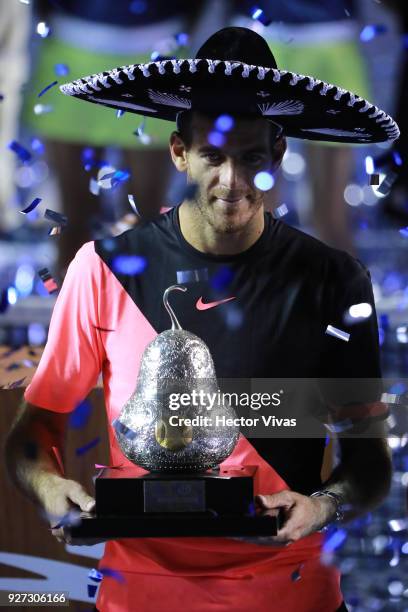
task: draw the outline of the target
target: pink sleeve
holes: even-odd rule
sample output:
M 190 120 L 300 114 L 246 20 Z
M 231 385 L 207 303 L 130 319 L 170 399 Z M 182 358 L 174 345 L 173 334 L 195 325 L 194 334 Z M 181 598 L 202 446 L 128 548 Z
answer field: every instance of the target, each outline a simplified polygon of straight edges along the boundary
M 104 349 L 97 326 L 99 326 L 99 307 L 101 278 L 103 269 L 101 260 L 95 252 L 93 242 L 87 242 L 78 251 L 70 264 L 52 313 L 47 342 L 39 364 L 32 380 L 25 391 L 24 398 L 29 403 L 56 412 L 68 412 L 74 409 L 78 403 L 86 397 L 96 384 L 105 357 Z

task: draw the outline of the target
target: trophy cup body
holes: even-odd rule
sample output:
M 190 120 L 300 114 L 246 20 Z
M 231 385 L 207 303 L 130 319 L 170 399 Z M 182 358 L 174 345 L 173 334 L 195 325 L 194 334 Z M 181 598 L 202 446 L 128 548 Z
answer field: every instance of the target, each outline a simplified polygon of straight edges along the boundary
M 96 518 L 84 519 L 80 525 L 72 528 L 72 537 L 151 537 L 224 535 L 275 535 L 278 520 L 271 517 L 256 517 L 253 502 L 253 483 L 256 467 L 240 466 L 220 470 L 219 465 L 233 452 L 239 437 L 239 427 L 234 424 L 235 411 L 228 403 L 224 402 L 218 388 L 214 365 L 209 349 L 199 337 L 182 329 L 168 302 L 169 292 L 173 290 L 187 291 L 184 287 L 173 286 L 166 289 L 163 300 L 172 322 L 172 328 L 163 332 L 147 345 L 143 354 L 135 391 L 123 407 L 119 416 L 114 422 L 116 436 L 122 452 L 133 463 L 150 472 L 141 476 L 133 468 L 105 469 L 96 479 Z

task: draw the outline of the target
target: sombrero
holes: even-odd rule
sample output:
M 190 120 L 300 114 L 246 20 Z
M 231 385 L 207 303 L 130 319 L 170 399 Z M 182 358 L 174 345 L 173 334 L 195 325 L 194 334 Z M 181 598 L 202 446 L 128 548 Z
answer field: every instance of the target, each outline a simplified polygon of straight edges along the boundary
M 239 27 L 227 27 L 213 34 L 200 49 L 194 59 L 168 59 L 124 66 L 78 79 L 59 87 L 63 93 L 86 101 L 145 116 L 174 121 L 180 111 L 195 110 L 210 114 L 219 113 L 263 117 L 279 125 L 286 136 L 312 140 L 358 143 L 371 143 L 397 140 L 400 132 L 394 120 L 381 109 L 356 94 L 313 77 L 278 69 L 274 57 L 265 40 L 252 30 Z

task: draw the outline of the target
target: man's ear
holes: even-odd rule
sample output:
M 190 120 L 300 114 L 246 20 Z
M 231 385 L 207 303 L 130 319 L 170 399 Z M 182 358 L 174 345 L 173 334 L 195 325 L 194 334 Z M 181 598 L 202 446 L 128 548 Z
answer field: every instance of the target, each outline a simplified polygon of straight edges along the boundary
M 187 163 L 186 148 L 185 144 L 180 135 L 178 131 L 173 131 L 170 136 L 169 146 L 172 160 L 176 168 L 180 172 L 185 172 L 187 169 Z
M 276 170 L 281 166 L 282 160 L 287 148 L 287 142 L 285 136 L 280 136 L 274 144 L 273 155 L 272 154 L 273 162 L 273 170 Z

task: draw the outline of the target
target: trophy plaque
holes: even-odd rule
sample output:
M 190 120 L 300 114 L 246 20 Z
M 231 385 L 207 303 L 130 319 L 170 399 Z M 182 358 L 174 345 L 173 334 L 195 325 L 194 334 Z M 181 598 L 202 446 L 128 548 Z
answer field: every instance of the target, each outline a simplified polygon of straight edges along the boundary
M 172 404 L 175 398 L 196 392 L 196 397 L 207 398 L 212 394 L 215 398 L 218 387 L 213 361 L 209 349 L 199 337 L 182 329 L 168 301 L 169 292 L 173 290 L 187 291 L 185 287 L 174 285 L 165 290 L 163 301 L 172 322 L 172 328 L 159 334 L 144 350 L 135 391 L 123 407 L 119 416 L 113 423 L 118 442 L 124 454 L 130 461 L 148 471 L 140 476 L 140 471 L 132 467 L 105 469 L 95 478 L 95 515 L 84 516 L 79 523 L 70 527 L 71 539 L 98 538 L 110 539 L 144 537 L 217 536 L 224 537 L 275 536 L 280 526 L 281 516 L 260 516 L 255 513 L 253 482 L 257 466 L 219 466 L 233 452 L 239 437 L 239 428 L 233 424 L 234 408 L 221 400 L 212 404 L 209 418 L 209 407 L 204 400 L 191 404 L 183 403 L 175 408 Z M 227 424 L 217 425 L 222 416 Z

